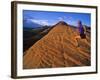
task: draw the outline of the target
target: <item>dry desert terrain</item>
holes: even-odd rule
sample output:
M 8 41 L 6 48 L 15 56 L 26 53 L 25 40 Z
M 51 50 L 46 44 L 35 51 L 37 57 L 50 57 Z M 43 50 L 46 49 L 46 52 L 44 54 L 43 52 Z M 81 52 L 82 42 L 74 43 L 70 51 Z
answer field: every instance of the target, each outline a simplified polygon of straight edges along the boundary
M 64 22 L 60 22 L 58 23 L 54 26 L 53 27 L 49 32 L 49 33 L 44 36 L 44 37 L 39 40 L 34 44 L 27 50 L 23 53 L 25 54 L 23 57 L 23 68 L 26 69 L 43 68 L 47 68 L 64 67 L 68 67 L 85 66 L 89 66 L 92 64 L 90 64 L 91 59 L 90 55 L 91 57 L 90 50 L 91 52 L 90 47 L 90 32 L 88 29 L 86 35 L 86 39 L 78 39 L 79 46 L 77 46 L 77 41 L 76 43 L 75 36 L 79 35 L 78 34 L 78 33 L 76 29 L 68 25 L 66 25 L 68 24 Z

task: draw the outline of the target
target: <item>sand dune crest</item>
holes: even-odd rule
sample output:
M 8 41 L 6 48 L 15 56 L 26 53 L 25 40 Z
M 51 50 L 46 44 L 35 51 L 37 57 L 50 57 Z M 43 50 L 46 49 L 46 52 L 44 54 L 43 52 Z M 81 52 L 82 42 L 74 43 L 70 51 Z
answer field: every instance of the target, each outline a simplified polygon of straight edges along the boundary
M 85 40 L 79 39 L 79 41 L 78 41 L 80 45 L 79 47 L 76 46 L 76 42 L 74 38 L 77 34 L 78 35 L 76 30 L 72 27 L 68 26 L 66 23 L 62 22 L 61 22 L 57 24 L 56 24 L 52 30 L 46 35 L 41 39 L 39 40 L 32 46 L 26 51 L 25 52 L 24 58 L 23 61 L 23 68 L 26 69 L 39 68 L 43 68 L 60 67 L 65 67 L 82 66 L 89 66 L 90 64 L 90 42 Z M 91 37 L 87 36 L 88 39 Z

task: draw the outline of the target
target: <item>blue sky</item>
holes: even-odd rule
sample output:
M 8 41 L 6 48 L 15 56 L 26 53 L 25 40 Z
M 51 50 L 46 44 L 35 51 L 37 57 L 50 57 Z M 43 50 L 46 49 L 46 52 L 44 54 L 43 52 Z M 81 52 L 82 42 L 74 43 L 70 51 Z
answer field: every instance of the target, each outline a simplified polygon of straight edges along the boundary
M 80 20 L 81 20 L 83 25 L 85 25 L 90 26 L 91 24 L 91 14 L 87 13 L 80 13 L 66 12 L 57 12 L 45 11 L 41 11 L 27 10 L 23 10 L 23 19 L 26 20 L 27 19 L 29 21 L 44 25 L 53 25 L 60 21 L 62 21 L 62 20 L 71 25 L 77 26 L 77 21 Z

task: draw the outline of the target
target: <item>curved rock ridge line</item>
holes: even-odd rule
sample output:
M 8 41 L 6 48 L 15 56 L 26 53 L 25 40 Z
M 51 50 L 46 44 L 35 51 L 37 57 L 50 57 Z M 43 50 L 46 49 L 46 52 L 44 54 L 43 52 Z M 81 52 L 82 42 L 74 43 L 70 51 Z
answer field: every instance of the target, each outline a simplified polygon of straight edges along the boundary
M 86 39 L 79 39 L 78 41 L 80 45 L 79 47 L 76 46 L 77 42 L 75 40 L 75 36 L 77 36 L 78 35 L 76 29 L 74 29 L 74 28 L 64 24 L 59 23 L 61 24 L 59 24 L 55 25 L 53 29 L 46 35 L 41 39 L 39 40 L 32 46 L 26 51 L 23 53 L 25 54 L 23 58 L 23 68 L 26 69 L 42 68 L 63 67 L 67 67 L 84 66 L 88 66 L 92 65 L 90 64 L 91 59 L 90 48 L 90 40 L 87 41 Z M 87 39 L 90 39 L 89 35 L 88 37 L 87 35 Z

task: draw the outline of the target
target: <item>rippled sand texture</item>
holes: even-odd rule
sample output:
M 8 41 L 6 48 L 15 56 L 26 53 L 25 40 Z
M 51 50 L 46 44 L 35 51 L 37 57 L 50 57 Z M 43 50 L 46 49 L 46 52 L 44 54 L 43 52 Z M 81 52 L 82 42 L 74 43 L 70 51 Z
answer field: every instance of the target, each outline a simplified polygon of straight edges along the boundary
M 78 35 L 76 30 L 74 28 L 67 25 L 65 25 L 61 23 L 60 23 L 56 25 L 55 25 L 53 29 L 45 36 L 41 39 L 39 40 L 32 46 L 26 51 L 23 53 L 25 54 L 23 58 L 23 68 L 26 69 L 42 68 L 46 68 L 63 67 L 67 67 L 84 66 L 90 66 L 91 61 L 90 52 L 90 37 L 88 32 L 87 35 L 87 39 L 78 39 L 78 42 L 80 46 L 78 48 L 77 43 L 75 39 L 75 35 L 76 36 Z

